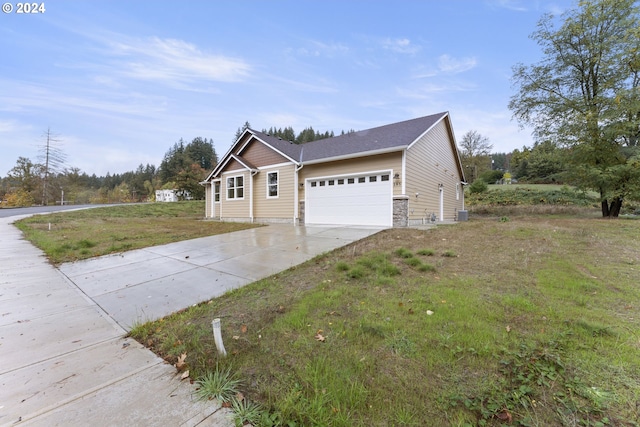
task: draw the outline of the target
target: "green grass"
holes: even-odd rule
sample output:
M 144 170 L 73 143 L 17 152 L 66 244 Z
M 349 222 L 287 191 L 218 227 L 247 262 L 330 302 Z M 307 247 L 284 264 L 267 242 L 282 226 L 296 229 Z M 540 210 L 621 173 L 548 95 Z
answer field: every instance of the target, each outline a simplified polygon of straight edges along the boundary
M 132 335 L 174 364 L 181 353 L 187 353 L 189 368 L 197 377 L 217 367 L 231 367 L 243 381 L 242 392 L 248 402 L 247 415 L 259 417 L 258 425 L 384 426 L 389 425 L 506 425 L 556 426 L 637 425 L 640 396 L 640 318 L 637 314 L 640 297 L 640 221 L 606 221 L 555 215 L 540 217 L 511 216 L 507 223 L 488 218 L 425 231 L 393 229 L 371 237 L 157 322 L 137 326 Z M 209 327 L 212 317 L 221 317 L 228 358 L 218 357 Z M 451 254 L 432 258 L 434 266 L 422 261 L 432 254 Z
M 55 264 L 83 259 L 194 238 L 230 232 L 256 226 L 251 224 L 231 223 L 204 220 L 205 205 L 203 201 L 190 201 L 186 202 L 139 204 L 107 207 L 34 216 L 20 220 L 16 224 L 24 233 L 27 239 L 44 251 L 49 259 Z

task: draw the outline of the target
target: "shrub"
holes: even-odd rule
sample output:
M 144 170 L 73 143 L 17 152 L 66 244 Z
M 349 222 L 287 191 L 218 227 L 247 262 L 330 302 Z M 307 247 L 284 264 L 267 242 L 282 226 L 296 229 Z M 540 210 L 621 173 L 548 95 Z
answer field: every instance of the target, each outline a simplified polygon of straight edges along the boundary
M 488 185 L 484 180 L 480 179 L 476 179 L 469 187 L 469 192 L 472 194 L 477 194 L 487 192 L 488 188 Z
M 487 183 L 488 184 L 494 184 L 499 181 L 503 178 L 503 172 L 499 170 L 488 170 L 480 174 L 479 179 Z

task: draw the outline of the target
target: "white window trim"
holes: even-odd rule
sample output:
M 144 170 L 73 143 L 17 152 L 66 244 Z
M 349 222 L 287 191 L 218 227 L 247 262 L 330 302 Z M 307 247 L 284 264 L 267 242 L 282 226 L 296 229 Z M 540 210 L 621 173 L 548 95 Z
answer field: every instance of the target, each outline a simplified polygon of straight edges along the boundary
M 225 200 L 232 201 L 240 200 L 244 200 L 245 188 L 245 177 L 243 173 L 238 175 L 228 176 L 225 177 Z M 232 198 L 229 197 L 229 191 L 230 187 L 228 185 L 229 179 L 234 179 L 234 197 Z M 243 185 L 239 188 L 236 184 L 236 180 L 239 176 L 243 178 Z M 237 197 L 237 189 L 242 187 L 243 197 Z
M 278 199 L 280 194 L 279 187 L 280 180 L 279 179 L 279 170 L 275 170 L 277 171 L 271 171 L 267 172 L 266 181 L 266 198 L 269 199 Z M 271 197 L 269 189 L 270 185 L 269 180 L 269 175 L 275 173 L 276 175 L 276 195 Z

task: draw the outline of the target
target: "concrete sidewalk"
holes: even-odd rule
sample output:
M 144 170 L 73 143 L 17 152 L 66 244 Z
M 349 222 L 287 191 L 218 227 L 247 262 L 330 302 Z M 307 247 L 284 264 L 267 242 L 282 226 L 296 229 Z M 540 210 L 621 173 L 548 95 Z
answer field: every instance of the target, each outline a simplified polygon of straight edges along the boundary
M 15 218 L 0 220 L 0 425 L 61 426 L 233 426 L 229 412 L 214 402 L 196 402 L 192 395 L 194 387 L 176 377 L 175 369 L 133 340 L 123 338 L 130 327 L 137 322 L 157 318 L 300 263 L 317 255 L 373 234 L 380 230 L 324 227 L 271 226 L 155 247 L 61 266 L 60 270 L 51 266 L 40 251 L 22 238 L 21 232 L 10 224 Z

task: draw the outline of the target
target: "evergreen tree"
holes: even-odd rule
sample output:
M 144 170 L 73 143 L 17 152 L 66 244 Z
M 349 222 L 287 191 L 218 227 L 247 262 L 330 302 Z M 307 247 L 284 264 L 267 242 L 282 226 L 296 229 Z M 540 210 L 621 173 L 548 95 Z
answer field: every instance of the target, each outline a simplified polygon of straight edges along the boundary
M 246 121 L 243 126 L 238 128 L 236 132 L 233 140 L 232 143 L 235 143 L 240 137 L 245 130 L 251 128 L 250 122 Z

